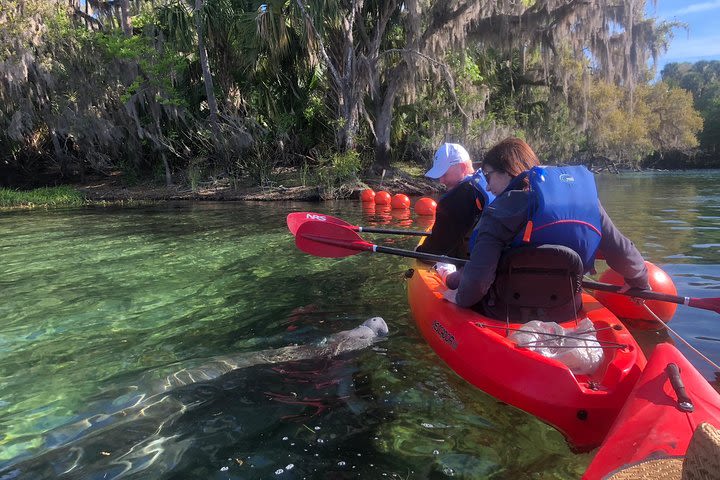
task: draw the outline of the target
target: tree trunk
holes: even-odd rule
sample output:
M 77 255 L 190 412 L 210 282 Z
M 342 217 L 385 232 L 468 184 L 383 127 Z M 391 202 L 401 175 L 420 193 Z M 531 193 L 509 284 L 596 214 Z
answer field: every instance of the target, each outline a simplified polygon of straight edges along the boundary
M 375 140 L 375 159 L 372 168 L 373 172 L 380 172 L 381 170 L 389 168 L 391 159 L 390 154 L 390 138 L 392 130 L 392 112 L 382 109 L 376 117 L 375 122 L 376 139 Z
M 110 9 L 106 11 L 108 20 L 109 22 L 109 27 L 111 31 L 115 29 L 115 25 L 114 18 L 113 9 L 111 6 Z
M 132 35 L 132 28 L 130 24 L 129 15 L 129 9 L 128 0 L 120 0 L 121 24 L 124 35 L 128 37 Z
M 385 142 L 376 142 L 375 149 L 375 159 L 371 169 L 373 173 L 380 174 L 383 170 L 387 170 L 389 168 L 391 159 L 389 143 Z
M 375 115 L 374 128 L 376 136 L 375 145 L 375 160 L 372 169 L 377 172 L 389 168 L 391 159 L 390 154 L 390 140 L 392 132 L 392 123 L 394 102 L 400 85 L 400 79 L 402 76 L 401 69 L 395 69 L 390 76 L 392 79 L 388 84 L 383 96 L 378 98 Z
M 123 24 L 122 26 L 123 21 L 122 17 L 121 10 L 117 5 L 113 4 L 111 8 L 111 12 L 115 15 L 117 22 L 119 28 L 123 29 Z
M 355 145 L 355 140 L 359 123 L 358 98 L 352 93 L 352 86 L 343 85 L 343 93 L 339 96 L 338 115 L 342 123 L 336 134 L 336 138 L 337 146 L 340 152 L 345 152 L 354 149 Z
M 166 186 L 172 186 L 172 178 L 170 169 L 165 152 L 161 152 L 161 155 L 164 167 L 165 172 Z
M 85 2 L 85 17 L 84 17 L 86 25 L 86 29 L 91 30 L 92 28 L 90 23 L 88 19 L 89 18 L 88 11 L 89 5 L 89 1 L 87 0 Z
M 355 84 L 360 81 L 356 74 L 356 54 L 353 33 L 356 15 L 362 10 L 363 0 L 354 0 L 350 14 L 343 21 L 341 27 L 343 45 L 336 49 L 343 53 L 334 63 L 325 47 L 322 36 L 318 32 L 313 19 L 309 14 L 302 0 L 295 0 L 305 20 L 311 27 L 318 44 L 317 49 L 328 70 L 330 78 L 337 92 L 337 118 L 342 123 L 335 136 L 338 149 L 343 153 L 355 147 L 355 140 L 359 123 L 360 104 L 363 95 L 362 88 Z
M 65 159 L 65 153 L 62 147 L 58 138 L 58 135 L 54 127 L 51 131 L 51 136 L 53 148 L 56 157 L 59 163 L 63 163 Z
M 206 48 L 204 38 L 201 15 L 201 10 L 203 6 L 203 0 L 196 0 L 194 14 L 195 20 L 196 32 L 198 39 L 198 46 L 200 63 L 202 70 L 203 78 L 210 115 L 211 127 L 213 131 L 216 149 L 220 141 L 220 132 L 218 122 L 218 112 L 217 101 L 214 92 L 213 78 L 210 69 L 209 62 Z

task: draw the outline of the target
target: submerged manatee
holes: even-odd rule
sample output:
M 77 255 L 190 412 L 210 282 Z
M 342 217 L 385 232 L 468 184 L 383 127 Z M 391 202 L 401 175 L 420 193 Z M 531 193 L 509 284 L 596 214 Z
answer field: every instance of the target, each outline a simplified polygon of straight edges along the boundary
M 345 353 L 365 348 L 388 335 L 388 328 L 382 317 L 372 317 L 353 329 L 335 333 L 314 344 L 296 345 L 262 351 L 213 357 L 198 367 L 181 369 L 159 381 L 154 381 L 144 388 L 139 385 L 131 387 L 136 392 L 127 397 L 117 399 L 111 403 L 116 406 L 114 411 L 89 416 L 80 421 L 54 430 L 47 435 L 43 451 L 34 457 L 0 468 L 0 479 L 37 478 L 104 478 L 112 479 L 128 477 L 151 478 L 173 469 L 188 448 L 190 440 L 167 432 L 168 428 L 184 413 L 202 403 L 203 386 L 199 385 L 194 399 L 189 399 L 187 394 L 175 394 L 176 390 L 186 390 L 194 384 L 209 382 L 233 371 L 258 365 L 297 361 L 319 358 L 329 358 Z M 117 404 L 125 406 L 117 410 Z
M 167 377 L 157 386 L 150 390 L 163 392 L 194 383 L 211 380 L 236 369 L 249 367 L 254 365 L 304 360 L 313 358 L 332 357 L 347 352 L 365 348 L 380 339 L 388 335 L 388 326 L 382 317 L 372 317 L 353 329 L 339 332 L 329 336 L 317 343 L 304 345 L 295 345 L 252 353 L 214 357 L 200 367 L 189 369 L 183 369 Z

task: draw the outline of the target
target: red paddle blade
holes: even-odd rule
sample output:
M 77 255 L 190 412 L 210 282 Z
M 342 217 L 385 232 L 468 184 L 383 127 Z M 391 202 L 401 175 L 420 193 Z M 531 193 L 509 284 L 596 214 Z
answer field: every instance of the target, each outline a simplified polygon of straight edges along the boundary
M 287 226 L 292 234 L 296 235 L 297 231 L 302 224 L 309 221 L 316 221 L 330 223 L 358 229 L 355 227 L 341 219 L 324 214 L 309 212 L 296 212 L 288 214 L 286 220 Z
M 720 313 L 720 298 L 690 298 L 687 304 L 688 306 L 708 310 L 715 311 L 716 313 Z
M 359 235 L 345 226 L 314 220 L 308 220 L 301 224 L 296 232 L 295 241 L 297 247 L 301 250 L 315 256 L 331 258 L 339 258 L 354 255 L 362 251 L 373 251 L 374 245 L 364 241 Z

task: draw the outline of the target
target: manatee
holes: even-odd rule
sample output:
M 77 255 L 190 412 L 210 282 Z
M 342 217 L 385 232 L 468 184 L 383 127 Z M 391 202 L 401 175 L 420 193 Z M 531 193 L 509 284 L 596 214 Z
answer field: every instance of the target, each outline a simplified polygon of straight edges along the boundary
M 214 379 L 231 371 L 256 365 L 304 360 L 314 358 L 332 357 L 348 352 L 365 348 L 380 339 L 388 335 L 388 326 L 382 317 L 372 317 L 353 329 L 339 332 L 324 338 L 315 344 L 301 345 L 294 345 L 252 353 L 214 357 L 200 367 L 180 370 L 164 379 L 160 384 L 150 390 L 162 392 L 195 383 Z
M 291 346 L 254 352 L 212 357 L 198 367 L 181 369 L 159 381 L 141 382 L 131 388 L 134 392 L 113 401 L 114 412 L 91 415 L 77 422 L 51 431 L 45 438 L 44 451 L 35 456 L 0 468 L 0 479 L 27 478 L 121 478 L 138 474 L 156 476 L 171 469 L 177 463 L 189 446 L 189 440 L 167 433 L 168 427 L 187 411 L 203 403 L 203 395 L 213 394 L 212 382 L 222 376 L 236 370 L 264 364 L 272 364 L 320 358 L 328 358 L 367 347 L 388 335 L 388 326 L 381 317 L 372 317 L 354 329 L 338 332 L 312 344 Z M 193 384 L 200 384 L 192 392 L 185 391 Z

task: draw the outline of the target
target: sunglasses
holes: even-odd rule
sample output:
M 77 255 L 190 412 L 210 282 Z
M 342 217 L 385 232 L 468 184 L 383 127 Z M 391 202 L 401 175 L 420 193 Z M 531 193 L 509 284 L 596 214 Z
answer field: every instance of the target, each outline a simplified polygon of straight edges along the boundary
M 487 183 L 488 182 L 489 184 L 492 174 L 497 173 L 502 173 L 502 172 L 497 170 L 493 170 L 489 171 L 483 170 L 482 173 Z

